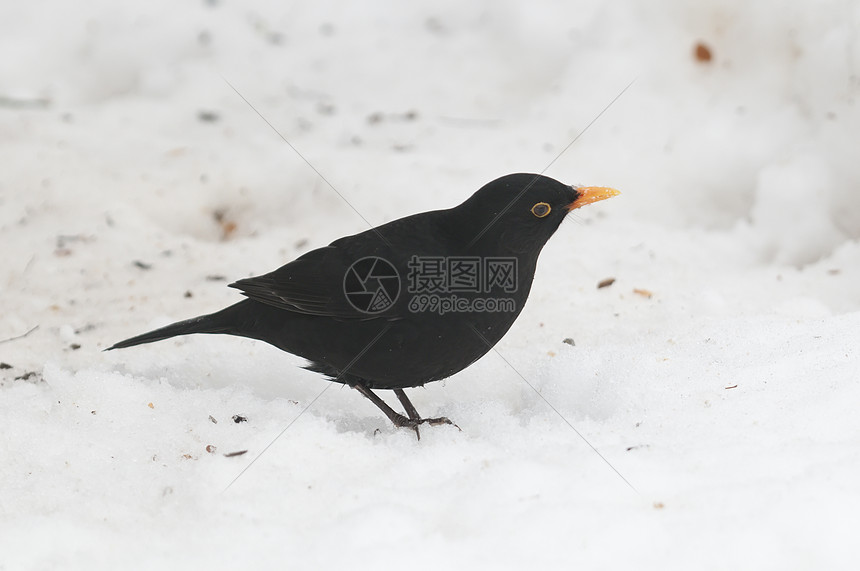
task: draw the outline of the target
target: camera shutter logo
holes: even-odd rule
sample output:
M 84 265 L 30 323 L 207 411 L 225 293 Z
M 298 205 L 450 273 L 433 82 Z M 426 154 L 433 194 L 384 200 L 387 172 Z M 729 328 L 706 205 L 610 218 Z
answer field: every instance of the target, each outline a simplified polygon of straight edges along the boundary
M 399 297 L 401 287 L 399 274 L 394 266 L 389 262 L 382 258 L 372 256 L 360 259 L 351 265 L 344 276 L 344 292 L 347 299 L 354 308 L 364 313 L 373 314 L 382 313 L 393 305 Z

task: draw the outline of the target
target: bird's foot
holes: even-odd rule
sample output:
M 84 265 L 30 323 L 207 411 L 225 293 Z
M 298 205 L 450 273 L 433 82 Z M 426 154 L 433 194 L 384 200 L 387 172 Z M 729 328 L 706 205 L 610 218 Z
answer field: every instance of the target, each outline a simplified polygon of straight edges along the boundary
M 435 418 L 431 418 L 419 419 L 421 423 L 426 423 L 434 426 L 443 424 L 447 424 L 452 425 L 458 428 L 458 430 L 462 430 L 456 424 L 446 417 L 439 417 Z
M 462 429 L 446 417 L 430 418 L 421 418 L 417 411 L 407 397 L 402 389 L 393 389 L 398 398 L 403 405 L 407 413 L 408 417 L 401 414 L 395 411 L 365 385 L 361 383 L 356 383 L 351 386 L 360 392 L 380 409 L 391 421 L 397 428 L 409 428 L 415 431 L 416 437 L 420 440 L 419 426 L 426 423 L 434 426 L 444 424 L 449 424 L 455 426 L 460 430 Z
M 428 424 L 432 426 L 436 426 L 445 424 L 452 425 L 461 431 L 460 427 L 446 417 L 428 418 L 408 418 L 399 414 L 397 414 L 391 418 L 393 424 L 399 428 L 408 428 L 414 430 L 416 436 L 420 441 L 420 433 L 418 427 L 422 424 Z

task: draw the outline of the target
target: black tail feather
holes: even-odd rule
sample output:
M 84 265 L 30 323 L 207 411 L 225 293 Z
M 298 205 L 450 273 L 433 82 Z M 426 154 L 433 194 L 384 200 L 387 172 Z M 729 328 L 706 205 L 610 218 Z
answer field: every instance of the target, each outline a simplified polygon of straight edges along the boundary
M 109 347 L 105 351 L 130 347 L 163 340 L 176 336 L 198 333 L 208 333 L 212 334 L 223 333 L 233 333 L 236 328 L 235 318 L 237 314 L 235 305 L 216 313 L 197 317 L 174 323 L 152 331 L 135 336 L 117 343 Z

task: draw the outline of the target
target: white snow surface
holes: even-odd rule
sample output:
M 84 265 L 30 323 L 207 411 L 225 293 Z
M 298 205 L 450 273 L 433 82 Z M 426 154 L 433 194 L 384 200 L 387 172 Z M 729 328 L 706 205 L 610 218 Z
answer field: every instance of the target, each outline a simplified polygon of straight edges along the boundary
M 860 4 L 853 1 L 562 1 L 304 2 L 38 1 L 0 4 L 0 360 L 0 569 L 780 569 L 860 569 L 860 242 Z M 215 311 L 241 298 L 228 281 L 267 272 L 317 246 L 407 214 L 456 205 L 486 182 L 510 172 L 542 172 L 568 183 L 614 186 L 622 195 L 575 212 L 543 250 L 528 306 L 495 350 L 451 379 L 409 391 L 419 412 L 450 417 L 461 427 L 423 427 L 421 439 L 394 427 L 361 395 L 300 368 L 302 360 L 255 341 L 197 335 L 105 354 L 100 350 L 120 340 L 175 320 Z M 305 163 L 230 86 L 234 86 L 335 188 Z M 710 50 L 709 62 L 694 57 L 699 41 Z

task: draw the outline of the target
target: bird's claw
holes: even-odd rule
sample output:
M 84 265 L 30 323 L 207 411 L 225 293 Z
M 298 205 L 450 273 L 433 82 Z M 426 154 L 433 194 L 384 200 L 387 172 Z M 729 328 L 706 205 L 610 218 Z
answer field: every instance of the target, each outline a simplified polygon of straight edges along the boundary
M 411 419 L 401 415 L 398 415 L 392 419 L 396 427 L 403 428 L 409 428 L 415 431 L 417 439 L 420 440 L 420 433 L 418 427 L 422 424 L 428 424 L 432 426 L 436 426 L 445 424 L 452 425 L 462 432 L 459 426 L 446 417 L 428 418 L 421 418 Z
M 452 425 L 460 431 L 462 431 L 458 425 L 446 417 L 438 417 L 436 418 L 419 419 L 421 423 L 427 423 L 434 426 L 445 424 Z

